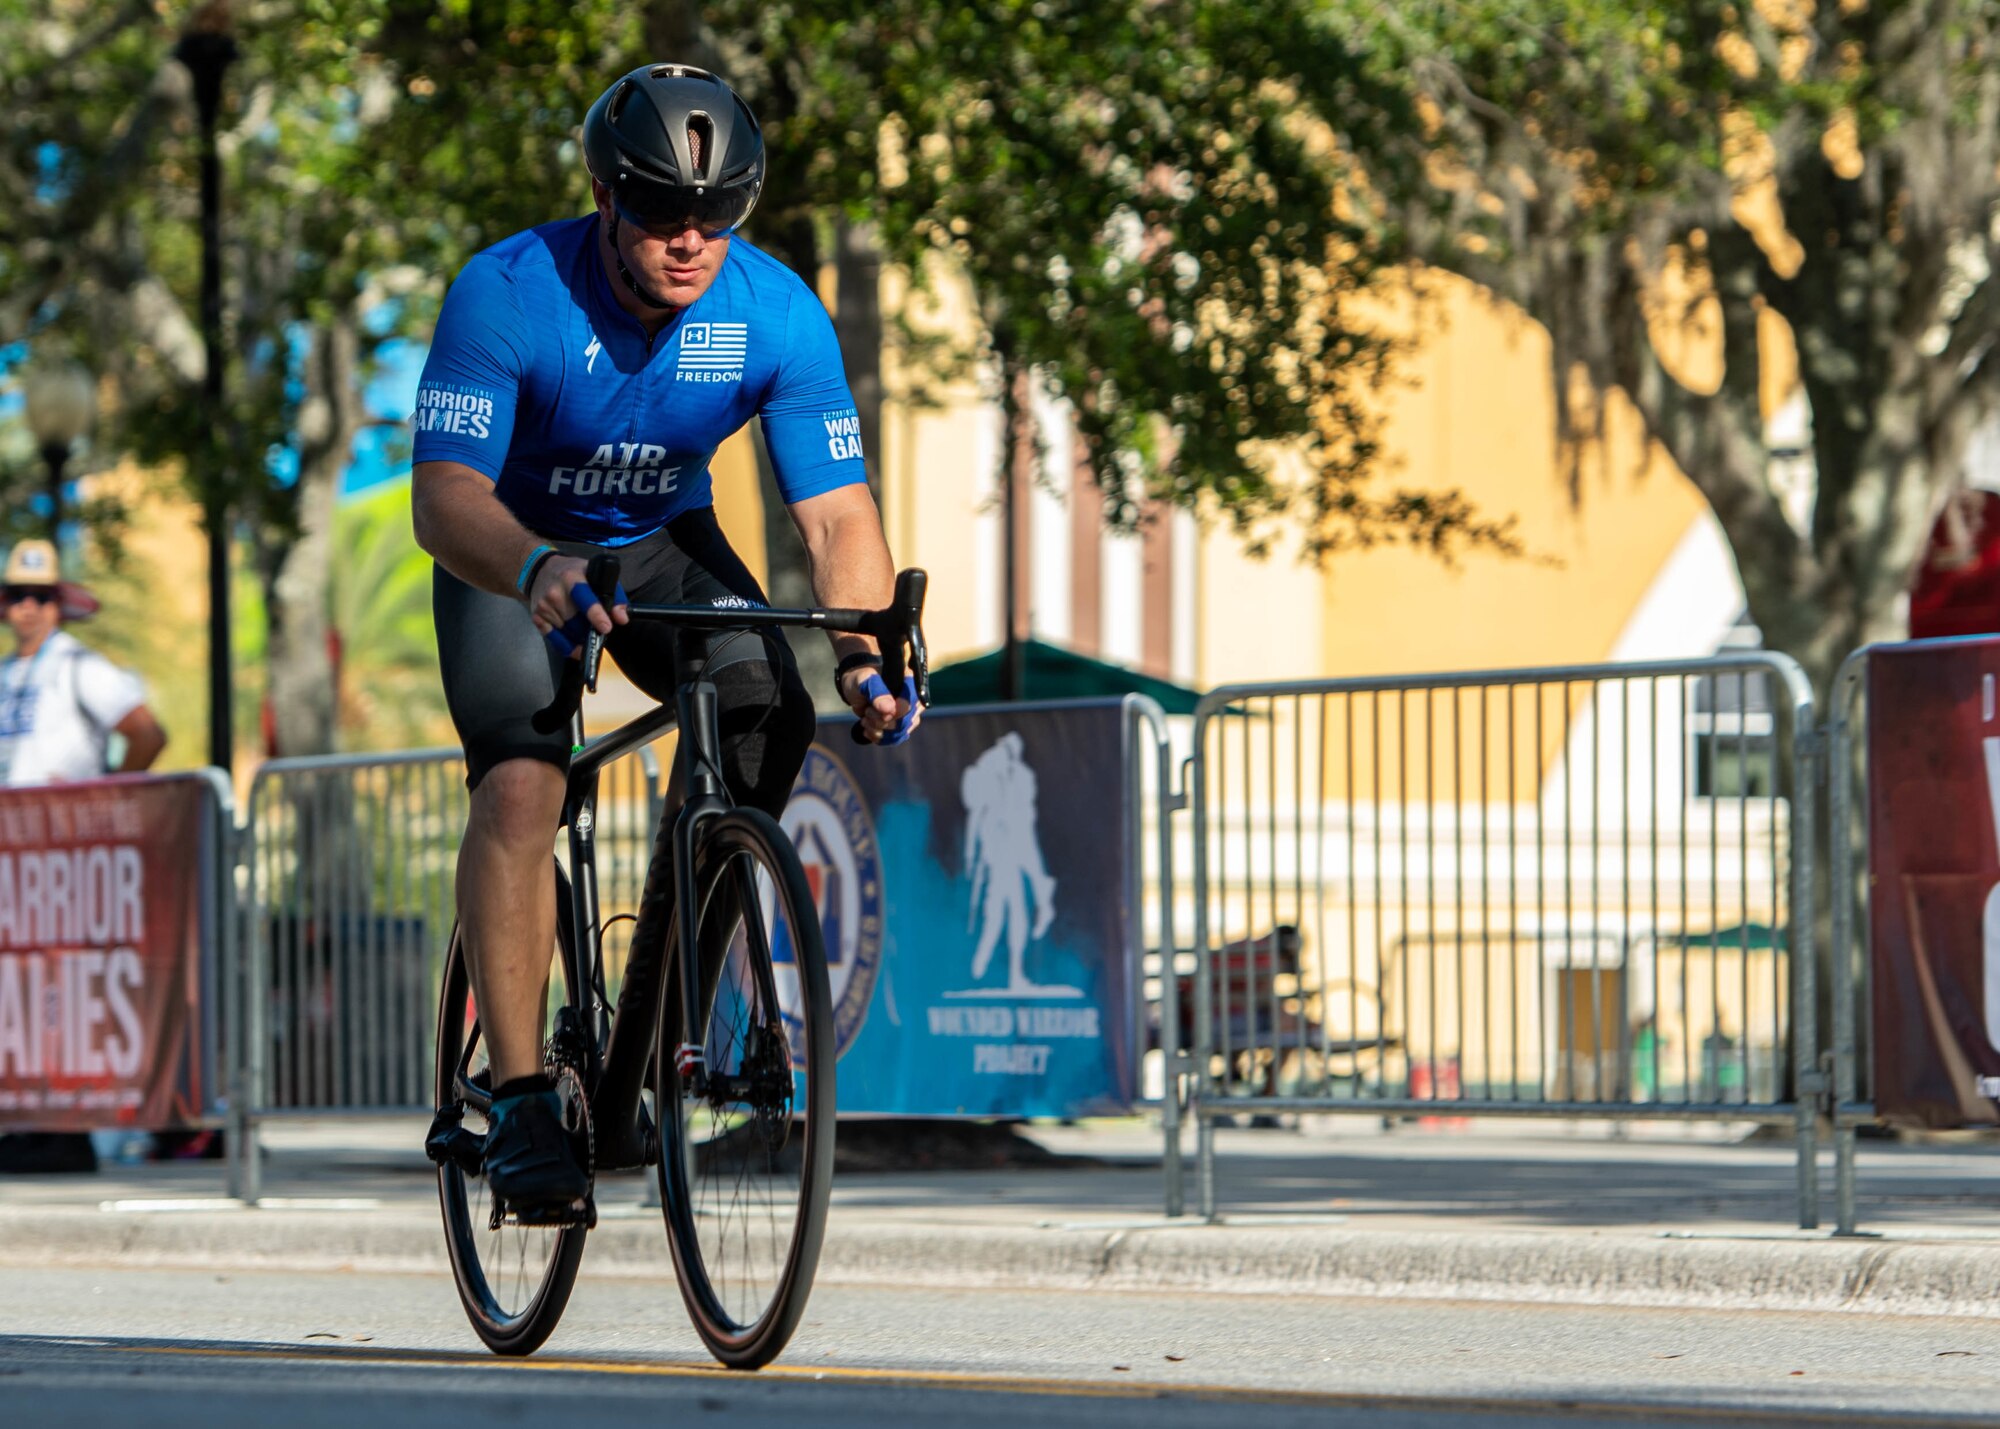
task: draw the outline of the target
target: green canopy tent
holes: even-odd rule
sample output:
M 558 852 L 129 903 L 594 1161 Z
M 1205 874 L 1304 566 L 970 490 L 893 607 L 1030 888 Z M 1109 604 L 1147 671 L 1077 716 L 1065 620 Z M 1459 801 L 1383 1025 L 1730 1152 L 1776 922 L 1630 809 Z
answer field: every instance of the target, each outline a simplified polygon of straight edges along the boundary
M 1200 693 L 1110 662 L 1099 660 L 1043 641 L 1032 639 L 1021 642 L 1024 700 L 1103 698 L 1139 694 L 1153 698 L 1167 714 L 1192 714 L 1200 698 Z M 1002 702 L 1002 650 L 932 670 L 931 691 L 936 706 L 985 704 Z

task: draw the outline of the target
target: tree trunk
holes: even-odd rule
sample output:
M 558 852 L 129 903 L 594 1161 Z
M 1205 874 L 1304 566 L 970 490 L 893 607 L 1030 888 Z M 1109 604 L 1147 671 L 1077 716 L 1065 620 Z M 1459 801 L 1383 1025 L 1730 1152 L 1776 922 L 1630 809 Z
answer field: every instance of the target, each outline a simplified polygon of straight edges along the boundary
M 643 29 L 648 61 L 688 64 L 713 70 L 717 68 L 716 57 L 703 25 L 700 5 L 694 0 L 651 0 L 645 10 Z
M 811 606 L 816 603 L 804 547 L 776 485 L 775 472 L 760 426 L 756 430 L 755 450 L 764 517 L 764 534 L 767 556 L 766 594 L 775 607 Z M 789 641 L 807 689 L 821 715 L 840 713 L 847 708 L 834 686 L 835 661 L 830 643 L 821 632 L 801 629 L 782 632 Z
M 776 606 L 809 606 L 815 603 L 807 554 L 778 488 L 768 448 L 759 427 L 755 444 L 764 518 L 767 595 Z M 812 216 L 796 211 L 779 216 L 761 233 L 760 246 L 791 268 L 810 289 L 817 293 L 818 250 Z M 833 686 L 834 661 L 830 645 L 823 634 L 805 629 L 784 632 L 796 656 L 806 686 L 820 713 L 838 713 L 846 708 Z
M 867 459 L 870 488 L 879 501 L 881 494 L 881 443 L 883 322 L 880 302 L 882 258 L 871 225 L 851 222 L 843 216 L 838 222 L 835 246 L 837 289 L 834 324 L 858 418 L 863 451 Z
M 335 512 L 340 477 L 349 460 L 362 415 L 357 383 L 358 339 L 352 321 L 342 315 L 314 333 L 305 368 L 306 393 L 298 421 L 301 446 L 296 495 L 297 527 L 267 582 L 269 686 L 277 755 L 298 756 L 333 752 L 336 743 L 339 699 L 331 636 L 331 592 Z

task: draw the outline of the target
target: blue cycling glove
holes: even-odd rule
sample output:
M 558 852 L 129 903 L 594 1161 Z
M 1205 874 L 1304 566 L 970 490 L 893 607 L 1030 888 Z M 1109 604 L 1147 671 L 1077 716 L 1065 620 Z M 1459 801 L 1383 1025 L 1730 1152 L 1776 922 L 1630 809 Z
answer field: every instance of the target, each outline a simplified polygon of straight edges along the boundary
M 917 709 L 917 694 L 914 676 L 906 676 L 904 697 L 908 702 L 911 710 L 875 742 L 884 747 L 899 745 L 907 740 L 913 731 L 910 715 Z M 862 691 L 869 704 L 890 693 L 886 682 L 879 673 L 870 673 L 863 682 Z
M 545 639 L 559 658 L 566 658 L 583 645 L 589 632 L 588 610 L 601 603 L 596 594 L 586 582 L 577 582 L 570 590 L 578 612 L 561 626 L 546 633 Z M 615 586 L 612 605 L 629 605 L 629 598 L 621 582 Z

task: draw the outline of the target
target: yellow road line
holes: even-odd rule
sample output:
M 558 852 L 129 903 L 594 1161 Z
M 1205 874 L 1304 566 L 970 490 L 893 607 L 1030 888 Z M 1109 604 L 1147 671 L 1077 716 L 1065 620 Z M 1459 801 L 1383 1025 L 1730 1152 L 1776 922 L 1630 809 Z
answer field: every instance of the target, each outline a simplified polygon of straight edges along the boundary
M 831 1380 L 907 1388 L 935 1388 L 1042 1396 L 1131 1400 L 1174 1398 L 1308 1408 L 1521 1416 L 1554 1414 L 1619 1419 L 1664 1419 L 1707 1424 L 1893 1424 L 1898 1429 L 1956 1429 L 1965 1421 L 1952 1417 L 1921 1418 L 1867 1412 L 1829 1420 L 1829 1410 L 1628 1403 L 1571 1398 L 1505 1398 L 1272 1389 L 1204 1383 L 1074 1381 L 979 1372 L 835 1366 L 774 1365 L 755 1372 L 736 1371 L 708 1362 L 639 1362 L 574 1359 L 497 1357 L 472 1351 L 428 1351 L 354 1345 L 244 1347 L 107 1344 L 100 1348 L 128 1353 L 189 1357 L 311 1361 L 346 1359 L 387 1366 L 442 1367 L 726 1380 L 746 1385 L 761 1377 L 807 1382 Z

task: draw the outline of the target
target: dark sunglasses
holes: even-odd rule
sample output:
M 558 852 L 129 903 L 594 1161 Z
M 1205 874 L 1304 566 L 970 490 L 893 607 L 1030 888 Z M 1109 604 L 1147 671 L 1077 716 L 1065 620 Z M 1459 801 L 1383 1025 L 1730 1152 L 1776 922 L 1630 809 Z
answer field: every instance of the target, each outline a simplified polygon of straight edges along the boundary
M 28 601 L 45 604 L 53 603 L 59 600 L 59 593 L 55 588 L 39 587 L 7 587 L 0 590 L 0 604 L 10 605 L 20 601 Z
M 627 183 L 615 192 L 614 200 L 621 217 L 657 237 L 674 237 L 693 227 L 706 239 L 725 238 L 746 219 L 757 198 L 756 191 L 742 188 L 697 190 L 693 188 L 634 183 Z

